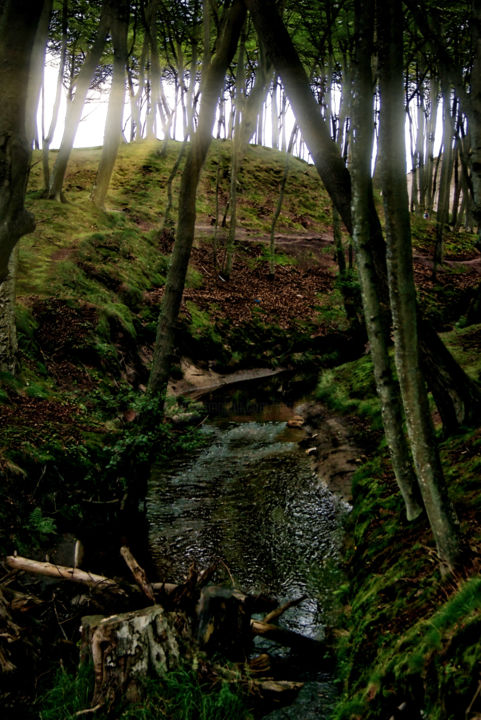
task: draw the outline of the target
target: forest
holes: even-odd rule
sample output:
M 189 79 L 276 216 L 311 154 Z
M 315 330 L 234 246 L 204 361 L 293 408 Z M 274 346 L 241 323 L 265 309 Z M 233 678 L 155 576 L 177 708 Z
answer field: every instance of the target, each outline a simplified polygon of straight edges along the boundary
M 191 720 L 311 720 L 479 720 L 481 716 L 481 357 L 481 1 L 305 0 L 0 0 L 0 705 L 2 717 L 50 720 L 80 717 Z M 80 148 L 75 140 L 95 101 L 105 108 L 102 145 Z

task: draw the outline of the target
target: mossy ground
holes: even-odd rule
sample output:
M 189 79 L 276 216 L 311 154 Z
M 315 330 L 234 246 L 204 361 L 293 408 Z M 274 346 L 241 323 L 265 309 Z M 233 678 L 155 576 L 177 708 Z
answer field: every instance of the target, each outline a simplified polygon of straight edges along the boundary
M 336 632 L 341 695 L 334 718 L 338 720 L 358 720 L 397 717 L 398 708 L 405 705 L 405 717 L 435 720 L 454 720 L 477 717 L 481 709 L 478 695 L 481 654 L 480 636 L 481 626 L 481 517 L 479 469 L 481 465 L 481 430 L 476 428 L 440 442 L 441 455 L 450 495 L 459 517 L 469 556 L 466 567 L 455 576 L 445 579 L 440 576 L 433 539 L 424 518 L 410 524 L 405 520 L 402 504 L 392 473 L 386 449 L 382 443 L 370 460 L 358 469 L 353 478 L 353 508 L 346 521 L 345 581 L 338 590 L 340 619 Z M 374 445 L 379 439 L 379 407 L 369 371 L 370 360 L 366 357 L 322 374 L 318 390 L 319 396 L 334 408 L 366 418 Z M 481 363 L 474 347 L 481 328 L 473 326 L 449 333 L 445 338 L 454 354 L 464 361 L 474 377 L 479 377 Z

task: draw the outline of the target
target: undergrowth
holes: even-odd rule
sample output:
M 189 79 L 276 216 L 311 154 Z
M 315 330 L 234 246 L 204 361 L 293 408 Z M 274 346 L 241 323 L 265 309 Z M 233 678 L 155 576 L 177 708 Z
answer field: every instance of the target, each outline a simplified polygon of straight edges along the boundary
M 106 720 L 113 717 L 123 720 L 248 720 L 252 718 L 241 697 L 228 683 L 217 681 L 213 685 L 201 680 L 195 670 L 187 666 L 182 666 L 156 678 L 146 678 L 143 683 L 141 700 L 127 704 L 119 705 L 107 712 L 100 708 L 95 713 L 96 720 Z M 82 664 L 76 674 L 72 674 L 62 668 L 57 672 L 54 684 L 39 700 L 39 720 L 73 720 L 89 709 L 93 686 L 93 670 L 90 664 Z

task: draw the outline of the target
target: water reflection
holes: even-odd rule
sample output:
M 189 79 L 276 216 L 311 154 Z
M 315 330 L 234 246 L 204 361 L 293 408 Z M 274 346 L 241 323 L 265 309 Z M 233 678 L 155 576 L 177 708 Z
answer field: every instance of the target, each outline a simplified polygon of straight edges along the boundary
M 157 467 L 151 477 L 147 501 L 151 551 L 160 578 L 175 581 L 183 579 L 192 562 L 202 569 L 217 559 L 226 565 L 237 587 L 249 592 L 266 592 L 284 600 L 307 593 L 308 598 L 300 607 L 289 611 L 282 623 L 312 637 L 321 637 L 324 600 L 319 589 L 319 573 L 337 556 L 339 543 L 338 532 L 340 503 L 313 475 L 308 459 L 292 439 L 299 431 L 286 431 L 285 422 L 249 420 L 234 423 L 221 418 L 218 423 L 203 428 L 208 444 L 201 450 L 178 458 L 168 467 Z

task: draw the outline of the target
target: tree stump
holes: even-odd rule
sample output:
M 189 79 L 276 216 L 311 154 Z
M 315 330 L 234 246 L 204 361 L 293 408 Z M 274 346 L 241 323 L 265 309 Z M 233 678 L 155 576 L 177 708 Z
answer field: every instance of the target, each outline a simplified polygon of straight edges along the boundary
M 142 680 L 149 676 L 159 676 L 178 665 L 182 657 L 189 653 L 192 632 L 191 624 L 184 614 L 176 612 L 166 612 L 159 604 L 141 610 L 100 618 L 96 616 L 88 616 L 82 619 L 81 659 L 85 660 L 90 656 L 94 664 L 95 682 L 92 706 L 105 705 L 109 708 L 119 698 L 134 702 L 142 697 Z

